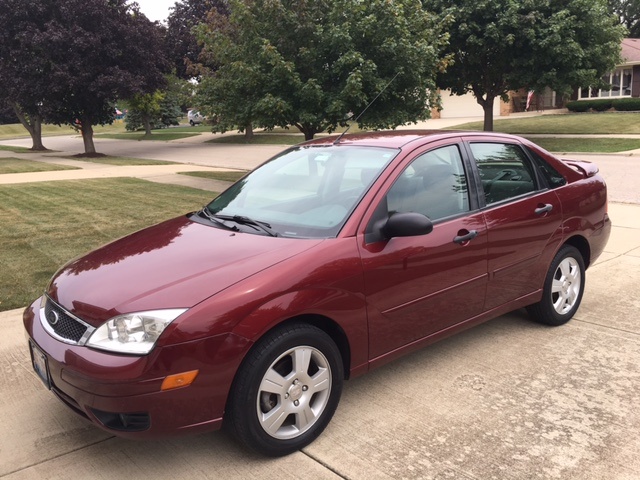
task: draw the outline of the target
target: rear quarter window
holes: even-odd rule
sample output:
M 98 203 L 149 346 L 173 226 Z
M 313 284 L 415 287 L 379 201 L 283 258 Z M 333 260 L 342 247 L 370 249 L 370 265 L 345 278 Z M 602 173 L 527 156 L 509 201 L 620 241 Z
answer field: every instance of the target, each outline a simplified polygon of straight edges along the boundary
M 548 163 L 538 154 L 533 149 L 526 148 L 539 171 L 546 182 L 548 187 L 552 189 L 565 185 L 567 182 L 565 178 L 554 168 Z

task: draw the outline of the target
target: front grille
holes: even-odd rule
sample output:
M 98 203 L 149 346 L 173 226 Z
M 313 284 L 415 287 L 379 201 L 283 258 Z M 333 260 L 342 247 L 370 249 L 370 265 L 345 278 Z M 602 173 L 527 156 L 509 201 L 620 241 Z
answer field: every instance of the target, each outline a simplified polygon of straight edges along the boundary
M 69 313 L 50 299 L 47 298 L 44 310 L 44 317 L 42 320 L 43 324 L 58 337 L 72 343 L 78 344 L 89 328 L 87 325 L 75 318 Z

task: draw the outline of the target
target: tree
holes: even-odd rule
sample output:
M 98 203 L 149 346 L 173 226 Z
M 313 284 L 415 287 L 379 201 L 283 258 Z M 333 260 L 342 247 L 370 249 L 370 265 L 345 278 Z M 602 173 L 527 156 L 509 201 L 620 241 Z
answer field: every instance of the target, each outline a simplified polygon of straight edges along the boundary
M 206 19 L 209 12 L 213 10 L 223 15 L 229 14 L 226 0 L 180 0 L 175 3 L 167 20 L 167 29 L 165 39 L 165 48 L 167 56 L 179 78 L 187 79 L 194 76 L 191 66 L 198 63 L 200 53 L 202 48 L 198 43 L 196 36 L 193 32 L 194 28 Z
M 4 96 L 9 99 L 18 117 L 33 138 L 34 148 L 43 148 L 39 130 L 43 119 L 59 125 L 65 124 L 73 126 L 80 122 L 86 154 L 96 153 L 93 141 L 93 125 L 110 123 L 113 119 L 115 99 L 155 90 L 163 84 L 162 68 L 166 66 L 161 51 L 161 38 L 159 27 L 140 14 L 136 6 L 127 6 L 127 0 L 0 0 L 1 15 L 0 82 Z
M 48 0 L 53 2 L 53 14 L 42 34 L 43 46 L 47 45 L 47 56 L 51 63 L 50 86 L 44 106 L 45 117 L 53 123 L 73 125 L 79 120 L 86 154 L 96 154 L 93 139 L 93 126 L 108 124 L 113 121 L 115 103 L 118 98 L 129 98 L 136 94 L 152 92 L 164 85 L 163 71 L 167 66 L 161 51 L 162 39 L 158 25 L 151 22 L 133 6 L 128 5 L 126 0 Z
M 295 126 L 310 140 L 317 133 L 346 125 L 348 112 L 359 113 L 399 73 L 397 77 L 360 119 L 358 124 L 364 128 L 387 128 L 428 118 L 430 107 L 436 105 L 435 73 L 447 64 L 440 54 L 447 40 L 444 22 L 423 10 L 419 0 L 375 0 L 364 2 L 357 0 L 230 0 L 230 17 L 212 13 L 198 31 L 204 46 L 201 58 L 206 64 L 215 66 L 217 70 L 205 70 L 199 94 L 201 111 L 220 120 L 213 131 L 223 131 L 238 127 L 249 132 L 253 125 L 267 128 Z
M 0 0 L 0 62 L 0 104 L 12 111 L 14 118 L 18 119 L 31 135 L 33 150 L 45 150 L 41 137 L 42 107 L 46 91 L 50 83 L 50 64 L 43 52 L 39 36 L 46 27 L 46 23 L 50 17 L 50 5 L 46 2 L 35 0 Z
M 614 67 L 620 59 L 620 44 L 625 31 L 607 10 L 604 0 L 430 0 L 425 4 L 439 13 L 451 15 L 454 19 L 448 52 L 453 56 L 453 64 L 438 78 L 438 86 L 448 88 L 458 96 L 471 91 L 484 111 L 484 130 L 493 131 L 493 106 L 496 98 L 505 98 L 509 91 L 524 88 L 539 91 L 549 87 L 561 93 L 568 93 L 573 87 L 600 84 L 602 75 Z
M 609 0 L 610 11 L 619 18 L 621 24 L 627 28 L 628 32 L 628 37 L 633 38 L 640 38 L 640 2 L 637 0 Z
M 179 79 L 173 75 L 167 75 L 167 88 L 163 90 L 158 90 L 150 94 L 137 94 L 125 103 L 128 110 L 125 120 L 126 124 L 126 129 L 130 131 L 135 131 L 141 128 L 145 128 L 145 136 L 150 137 L 152 129 L 167 127 L 173 125 L 179 125 L 179 119 L 182 115 L 181 109 L 181 105 L 185 103 L 185 92 L 184 92 L 186 81 Z

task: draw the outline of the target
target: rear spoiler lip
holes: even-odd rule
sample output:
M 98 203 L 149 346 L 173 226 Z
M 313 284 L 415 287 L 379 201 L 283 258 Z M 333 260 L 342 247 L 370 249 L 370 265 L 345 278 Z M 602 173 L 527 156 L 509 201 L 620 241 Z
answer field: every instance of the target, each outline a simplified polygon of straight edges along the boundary
M 567 165 L 583 175 L 588 178 L 594 176 L 599 172 L 599 168 L 594 163 L 582 160 L 560 159 Z

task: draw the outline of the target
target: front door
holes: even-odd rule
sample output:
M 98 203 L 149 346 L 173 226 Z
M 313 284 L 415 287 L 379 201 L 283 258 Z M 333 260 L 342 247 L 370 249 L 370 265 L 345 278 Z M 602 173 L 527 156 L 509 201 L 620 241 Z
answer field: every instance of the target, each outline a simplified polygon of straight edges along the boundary
M 487 276 L 487 232 L 483 214 L 477 210 L 471 213 L 467 176 L 459 145 L 450 145 L 419 154 L 400 174 L 381 202 L 386 216 L 398 212 L 415 212 L 427 215 L 434 223 L 433 231 L 426 235 L 393 238 L 388 240 L 368 242 L 364 234 L 360 240 L 369 318 L 370 358 L 375 358 L 447 328 L 481 313 L 485 299 Z

